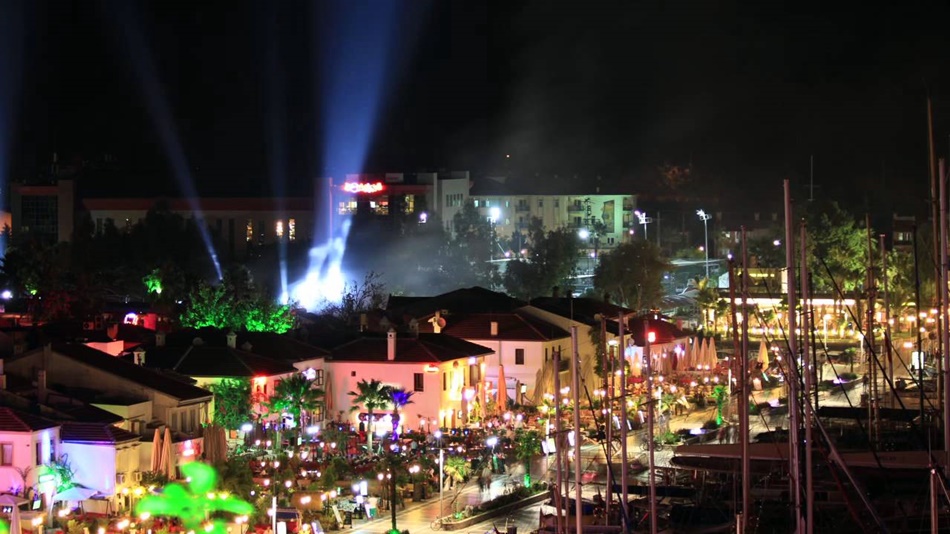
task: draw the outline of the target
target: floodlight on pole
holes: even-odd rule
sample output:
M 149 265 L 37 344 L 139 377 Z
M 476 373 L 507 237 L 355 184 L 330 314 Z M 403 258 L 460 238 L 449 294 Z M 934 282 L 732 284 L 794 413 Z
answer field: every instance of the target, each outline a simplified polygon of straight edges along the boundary
M 703 222 L 704 226 L 704 233 L 705 243 L 704 247 L 705 255 L 705 274 L 707 281 L 709 277 L 709 267 L 708 263 L 709 259 L 708 234 L 708 225 L 707 221 L 711 219 L 711 215 L 706 213 L 704 210 L 701 209 L 696 212 L 697 214 Z
M 644 235 L 644 239 L 647 239 L 647 224 L 652 223 L 653 219 L 647 216 L 647 214 L 638 210 L 635 210 L 634 213 L 639 219 L 639 224 L 643 225 Z

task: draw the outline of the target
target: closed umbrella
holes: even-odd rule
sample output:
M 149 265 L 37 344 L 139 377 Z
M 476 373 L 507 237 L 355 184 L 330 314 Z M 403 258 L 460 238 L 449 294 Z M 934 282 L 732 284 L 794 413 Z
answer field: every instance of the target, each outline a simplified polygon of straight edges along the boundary
M 498 377 L 497 408 L 500 415 L 507 409 L 507 392 L 506 381 L 504 373 L 504 366 L 499 364 Z
M 164 438 L 162 460 L 162 470 L 164 470 L 169 480 L 175 480 L 177 477 L 176 468 L 177 460 L 174 453 L 171 430 L 166 425 Z
M 154 432 L 153 444 L 151 462 L 151 467 L 150 471 L 155 472 L 159 471 L 161 469 L 162 441 L 159 428 L 156 428 Z
M 769 358 L 767 346 L 764 340 L 761 340 L 758 355 L 758 362 L 762 364 L 763 369 L 768 368 L 769 364 Z
M 681 365 L 684 370 L 695 368 L 695 364 L 694 357 L 695 351 L 694 346 L 695 342 L 695 338 L 687 339 L 687 341 L 685 344 L 684 357 L 683 361 Z
M 707 352 L 708 364 L 712 370 L 714 368 L 718 365 L 718 359 L 716 346 L 714 337 L 709 339 L 708 354 Z
M 642 355 L 639 355 L 635 352 L 631 351 L 631 372 L 633 376 L 639 378 L 642 374 Z

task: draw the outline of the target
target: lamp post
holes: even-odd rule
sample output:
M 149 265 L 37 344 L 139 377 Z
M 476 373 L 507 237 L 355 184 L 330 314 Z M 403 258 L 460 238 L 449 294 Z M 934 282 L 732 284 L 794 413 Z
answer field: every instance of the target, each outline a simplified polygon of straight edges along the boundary
M 439 451 L 439 486 L 440 484 L 439 493 L 439 516 L 440 522 L 444 515 L 443 508 L 443 493 L 444 479 L 443 481 L 444 473 L 444 449 L 442 448 L 440 442 Z M 437 431 L 436 439 L 441 441 L 441 431 Z
M 705 243 L 704 247 L 705 257 L 705 274 L 707 281 L 709 277 L 709 269 L 708 262 L 709 258 L 708 237 L 708 230 L 707 221 L 711 219 L 711 215 L 706 213 L 704 210 L 701 209 L 696 212 L 697 214 L 703 222 L 704 226 L 704 239 Z
M 647 225 L 653 222 L 652 218 L 647 216 L 647 213 L 637 210 L 633 213 L 639 218 L 639 224 L 643 225 L 644 235 L 644 240 L 648 239 L 647 238 Z

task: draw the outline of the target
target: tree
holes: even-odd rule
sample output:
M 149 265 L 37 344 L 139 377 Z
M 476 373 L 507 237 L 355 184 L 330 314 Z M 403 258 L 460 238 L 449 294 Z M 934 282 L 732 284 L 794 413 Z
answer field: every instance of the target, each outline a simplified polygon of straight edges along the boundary
M 183 326 L 195 328 L 209 327 L 256 332 L 272 332 L 280 334 L 289 331 L 294 325 L 293 311 L 291 305 L 279 305 L 255 285 L 245 269 L 237 269 L 228 273 L 219 284 L 213 285 L 200 280 L 192 290 L 180 318 Z
M 357 410 L 360 406 L 367 411 L 368 419 L 366 427 L 367 441 L 367 451 L 372 453 L 372 440 L 374 417 L 374 412 L 383 409 L 390 401 L 389 387 L 384 385 L 378 380 L 375 379 L 368 381 L 364 379 L 357 383 L 357 390 L 348 392 L 353 399 L 353 410 Z
M 728 308 L 728 302 L 721 298 L 716 288 L 711 287 L 709 278 L 704 278 L 698 281 L 698 293 L 696 299 L 697 304 L 700 308 L 703 318 L 703 327 L 705 328 L 709 323 L 708 319 L 710 310 L 715 312 L 718 315 L 724 314 Z M 714 333 L 716 329 L 716 321 L 711 321 Z
M 845 292 L 853 291 L 864 286 L 867 268 L 868 250 L 867 230 L 858 226 L 853 216 L 841 209 L 835 201 L 813 207 L 807 214 L 809 239 L 807 244 L 808 248 L 809 268 L 812 274 L 816 291 L 833 291 L 836 287 Z
M 598 291 L 614 295 L 620 303 L 636 310 L 647 310 L 657 305 L 664 294 L 662 283 L 663 274 L 671 269 L 671 265 L 662 257 L 659 248 L 651 242 L 644 240 L 638 240 L 618 246 L 615 250 L 601 258 L 594 275 L 594 286 Z
M 508 293 L 517 298 L 525 300 L 548 294 L 554 286 L 566 287 L 575 271 L 580 248 L 577 233 L 565 228 L 545 232 L 541 219 L 532 218 L 528 231 L 527 256 L 507 262 L 503 283 Z
M 315 387 L 315 381 L 306 377 L 300 372 L 277 382 L 272 395 L 266 405 L 268 411 L 279 414 L 288 413 L 293 417 L 299 432 L 303 425 L 302 417 L 304 413 L 312 412 L 318 408 L 323 400 L 325 393 L 322 389 Z
M 394 388 L 390 387 L 388 390 L 389 396 L 389 401 L 393 407 L 392 418 L 393 437 L 397 436 L 397 431 L 401 417 L 400 412 L 405 406 L 412 403 L 411 397 L 413 396 L 414 392 L 410 392 L 402 388 Z
M 230 430 L 237 430 L 244 424 L 252 421 L 251 386 L 250 380 L 245 378 L 225 379 L 209 387 L 214 395 L 214 422 L 224 428 Z
M 337 331 L 346 330 L 353 320 L 363 313 L 383 308 L 386 298 L 386 289 L 380 274 L 372 271 L 366 273 L 361 282 L 353 281 L 344 284 L 342 295 L 339 303 L 325 303 L 318 315 L 318 328 L 322 330 L 330 330 Z
M 462 287 L 475 285 L 490 288 L 497 286 L 500 281 L 496 267 L 491 261 L 495 253 L 495 245 L 496 237 L 492 225 L 487 218 L 481 215 L 473 202 L 469 202 L 455 215 L 453 222 L 455 237 L 448 242 L 443 258 L 443 269 L 455 279 L 457 285 Z
M 459 456 L 449 456 L 445 458 L 444 467 L 444 473 L 446 477 L 452 484 L 455 490 L 450 506 L 454 509 L 457 500 L 463 488 L 463 485 L 468 479 L 471 474 L 471 463 L 464 458 Z
M 541 452 L 541 434 L 536 430 L 527 430 L 522 428 L 516 431 L 514 440 L 515 456 L 525 466 L 525 486 L 529 488 L 531 481 L 531 462 L 533 458 Z

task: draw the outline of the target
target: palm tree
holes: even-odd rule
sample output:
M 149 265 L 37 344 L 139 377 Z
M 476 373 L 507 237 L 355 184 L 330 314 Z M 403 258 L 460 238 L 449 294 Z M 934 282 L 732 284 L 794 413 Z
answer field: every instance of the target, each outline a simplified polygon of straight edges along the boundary
M 307 412 L 311 412 L 317 409 L 322 401 L 325 394 L 324 390 L 315 387 L 315 381 L 305 377 L 302 373 L 298 373 L 277 383 L 269 400 L 265 405 L 268 411 L 272 413 L 287 413 L 291 415 L 298 427 L 298 433 L 302 426 L 302 415 Z
M 414 393 L 408 391 L 403 388 L 390 388 L 389 391 L 390 402 L 393 407 L 392 417 L 393 433 L 394 440 L 396 437 L 400 419 L 400 412 L 403 407 L 413 402 L 411 399 Z
M 471 474 L 471 463 L 464 458 L 459 456 L 449 456 L 445 459 L 444 466 L 444 473 L 447 479 L 451 481 L 456 490 L 450 505 L 451 509 L 455 509 L 455 504 L 459 496 L 465 482 Z
M 350 391 L 348 394 L 353 397 L 353 401 L 354 405 L 352 410 L 358 410 L 360 405 L 367 411 L 369 422 L 367 426 L 367 450 L 372 452 L 372 431 L 373 415 L 376 410 L 381 410 L 390 402 L 389 387 L 384 385 L 378 380 L 374 379 L 368 382 L 364 379 L 357 382 L 357 391 Z

